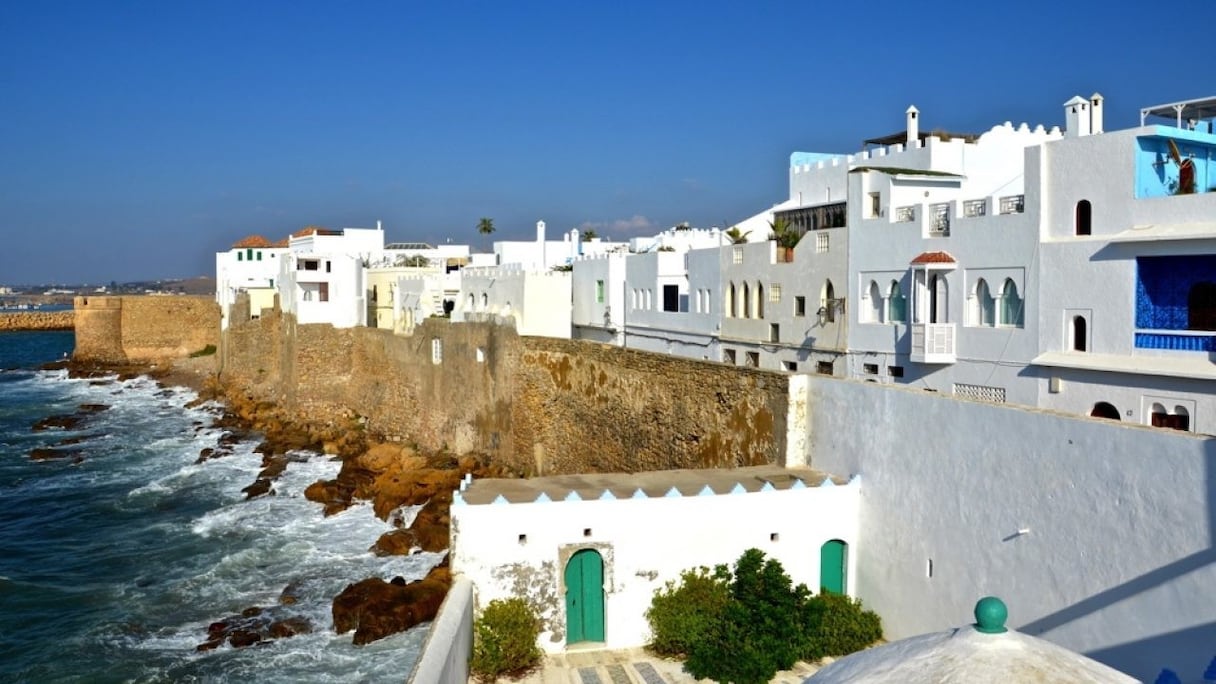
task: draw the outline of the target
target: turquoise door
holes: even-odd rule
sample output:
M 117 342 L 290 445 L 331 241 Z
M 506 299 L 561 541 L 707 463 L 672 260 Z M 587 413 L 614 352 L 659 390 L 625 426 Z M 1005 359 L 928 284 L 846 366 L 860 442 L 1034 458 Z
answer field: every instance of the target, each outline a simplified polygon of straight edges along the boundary
M 566 592 L 565 596 L 567 617 L 567 643 L 575 643 L 584 641 L 601 642 L 605 641 L 604 614 L 603 565 L 601 556 L 595 550 L 585 549 L 575 553 L 568 563 L 564 573 Z
M 830 540 L 821 546 L 820 557 L 820 580 L 821 590 L 839 594 L 846 594 L 847 544 L 840 540 Z

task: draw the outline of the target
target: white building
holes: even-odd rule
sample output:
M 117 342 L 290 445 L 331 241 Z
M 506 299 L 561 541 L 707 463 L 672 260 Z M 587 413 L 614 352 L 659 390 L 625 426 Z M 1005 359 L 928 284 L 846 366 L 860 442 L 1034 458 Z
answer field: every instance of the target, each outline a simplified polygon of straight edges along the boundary
M 281 257 L 288 252 L 286 241 L 273 244 L 261 235 L 251 235 L 237 242 L 228 251 L 216 253 L 216 297 L 221 309 L 221 329 L 226 329 L 230 321 L 231 307 L 239 293 L 245 292 L 249 294 L 251 315 L 257 317 L 263 309 L 273 308 L 276 290 L 276 280 L 279 276 Z
M 300 324 L 327 323 L 337 327 L 367 326 L 368 314 L 367 304 L 366 269 L 371 261 L 383 259 L 384 237 L 382 228 L 329 230 L 311 227 L 294 233 L 289 240 L 289 253 L 280 258 L 279 290 L 281 307 L 284 312 L 294 314 Z
M 466 268 L 461 272 L 460 292 L 451 316 L 453 321 L 490 321 L 513 325 L 519 334 L 569 339 L 571 335 L 571 273 L 566 271 L 530 270 L 518 265 L 487 268 Z
M 627 248 L 627 244 L 605 241 L 599 238 L 583 240 L 578 230 L 574 229 L 563 235 L 563 240 L 548 240 L 546 234 L 546 225 L 544 221 L 538 221 L 536 225 L 536 239 L 531 241 L 498 241 L 493 244 L 496 265 L 513 265 L 537 271 L 568 266 L 579 256 L 601 254 Z

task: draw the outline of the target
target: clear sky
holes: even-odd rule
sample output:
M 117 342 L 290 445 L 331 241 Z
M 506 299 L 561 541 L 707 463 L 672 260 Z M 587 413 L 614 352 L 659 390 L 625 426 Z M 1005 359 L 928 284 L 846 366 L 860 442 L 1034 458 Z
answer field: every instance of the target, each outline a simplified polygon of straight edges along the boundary
M 1041 2 L 754 2 L 678 1 L 450 2 L 6 0 L 0 7 L 0 284 L 84 283 L 213 275 L 215 254 L 249 233 L 277 239 L 305 225 L 372 227 L 382 219 L 389 241 L 483 242 L 475 231 L 480 216 L 494 218 L 498 239 L 528 239 L 538 218 L 546 220 L 551 233 L 585 226 L 616 240 L 689 221 L 698 226 L 729 225 L 786 198 L 791 151 L 855 152 L 863 139 L 902 130 L 907 105 L 920 108 L 923 128 L 978 132 L 1005 121 L 1061 126 L 1065 99 L 1100 91 L 1106 98 L 1106 129 L 1137 125 L 1139 107 L 1216 94 L 1211 32 L 1216 25 L 1216 3 Z

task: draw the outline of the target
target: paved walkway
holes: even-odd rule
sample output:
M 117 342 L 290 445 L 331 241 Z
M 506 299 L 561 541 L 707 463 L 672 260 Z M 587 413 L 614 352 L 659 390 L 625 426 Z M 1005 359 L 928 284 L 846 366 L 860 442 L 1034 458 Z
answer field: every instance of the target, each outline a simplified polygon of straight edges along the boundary
M 546 656 L 542 667 L 516 682 L 520 684 L 689 684 L 697 682 L 708 682 L 712 680 L 697 680 L 683 670 L 682 662 L 662 659 L 639 648 L 626 650 L 596 650 L 574 651 Z M 814 666 L 799 661 L 792 670 L 781 672 L 772 680 L 772 684 L 800 684 L 818 669 Z

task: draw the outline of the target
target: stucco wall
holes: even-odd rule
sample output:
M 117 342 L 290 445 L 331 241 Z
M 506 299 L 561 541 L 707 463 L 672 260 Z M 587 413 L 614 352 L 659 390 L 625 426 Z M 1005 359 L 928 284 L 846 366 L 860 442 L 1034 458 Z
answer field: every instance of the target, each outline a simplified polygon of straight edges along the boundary
M 564 567 L 578 550 L 595 549 L 604 562 L 605 646 L 610 649 L 643 646 L 650 634 L 644 615 L 655 592 L 686 569 L 732 563 L 748 548 L 757 548 L 780 561 L 794 582 L 818 589 L 820 576 L 820 547 L 829 540 L 840 539 L 853 548 L 858 536 L 857 513 L 860 484 L 856 482 L 847 485 L 752 492 L 579 501 L 551 501 L 539 503 L 453 504 L 452 569 L 475 583 L 480 606 L 500 597 L 525 596 L 538 608 L 545 626 L 539 640 L 546 651 L 557 652 L 567 647 Z M 849 553 L 847 586 L 853 582 L 855 562 Z
M 415 664 L 407 679 L 407 684 L 466 684 L 469 680 L 469 663 L 472 653 L 473 631 L 473 585 L 468 579 L 457 577 L 454 581 L 431 626 L 419 660 Z
M 864 484 L 860 518 L 865 540 L 858 550 L 857 594 L 883 616 L 888 638 L 899 638 L 965 623 L 978 596 L 998 595 L 1008 603 L 1012 627 L 1090 655 L 1134 676 L 1150 680 L 1165 666 L 1180 672 L 1203 672 L 1216 642 L 1216 549 L 1212 545 L 1216 510 L 1216 441 L 1173 431 L 969 402 L 914 390 L 811 377 L 809 420 L 813 467 L 837 473 L 860 473 Z

